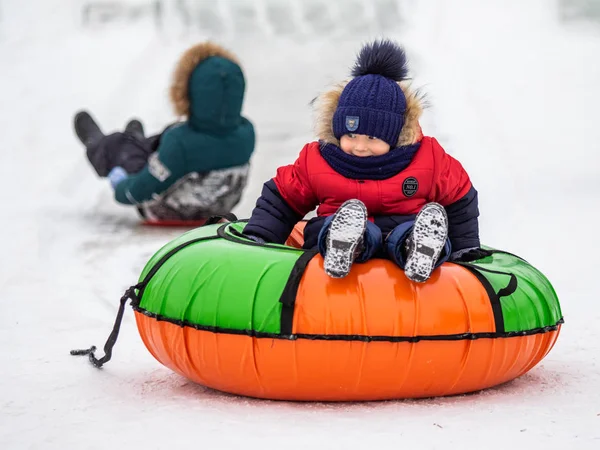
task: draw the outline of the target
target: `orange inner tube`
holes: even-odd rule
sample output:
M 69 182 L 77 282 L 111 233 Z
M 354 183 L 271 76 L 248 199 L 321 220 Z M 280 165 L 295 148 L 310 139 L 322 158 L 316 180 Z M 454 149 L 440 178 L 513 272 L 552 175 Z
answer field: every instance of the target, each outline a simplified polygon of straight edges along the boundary
M 136 321 L 145 345 L 158 360 L 180 374 L 198 383 L 223 391 L 254 397 L 274 399 L 340 401 L 426 397 L 456 394 L 483 389 L 514 379 L 531 369 L 551 350 L 560 330 L 530 335 L 501 338 L 421 340 L 417 342 L 338 340 L 300 338 L 293 340 L 210 332 L 161 321 L 136 312 Z M 345 336 L 444 336 L 495 331 L 493 311 L 485 289 L 472 273 L 457 265 L 447 263 L 434 272 L 431 283 L 416 284 L 397 276 L 397 267 L 388 260 L 374 260 L 366 264 L 357 264 L 346 278 L 330 283 L 323 269 L 323 259 L 317 255 L 309 263 L 297 290 L 292 335 Z M 302 224 L 291 233 L 287 245 L 302 246 Z

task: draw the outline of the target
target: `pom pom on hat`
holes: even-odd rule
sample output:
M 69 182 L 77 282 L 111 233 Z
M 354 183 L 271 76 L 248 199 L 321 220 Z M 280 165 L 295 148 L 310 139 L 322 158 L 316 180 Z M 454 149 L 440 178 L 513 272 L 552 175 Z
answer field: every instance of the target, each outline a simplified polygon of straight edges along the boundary
M 355 78 L 348 83 L 340 96 L 339 103 L 333 118 L 333 131 L 337 139 L 348 133 L 364 134 L 378 138 L 388 143 L 391 147 L 395 147 L 404 123 L 404 114 L 406 110 L 406 98 L 398 82 L 406 79 L 408 73 L 406 56 L 404 50 L 400 46 L 389 40 L 382 40 L 366 44 L 360 51 L 351 73 Z
M 352 77 L 357 77 L 370 74 L 379 75 L 397 81 L 395 82 L 406 80 L 408 72 L 407 61 L 405 53 L 402 47 L 389 40 L 381 40 L 365 45 L 360 51 L 351 73 Z

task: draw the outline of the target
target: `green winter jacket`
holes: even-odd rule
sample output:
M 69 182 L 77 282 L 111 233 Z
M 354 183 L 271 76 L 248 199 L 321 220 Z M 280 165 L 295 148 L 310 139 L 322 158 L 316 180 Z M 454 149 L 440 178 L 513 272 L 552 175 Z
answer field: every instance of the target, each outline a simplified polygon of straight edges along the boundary
M 150 157 L 148 163 L 140 172 L 130 175 L 115 187 L 115 197 L 118 202 L 125 204 L 139 204 L 159 196 L 177 181 L 188 174 L 195 172 L 201 173 L 243 165 L 248 163 L 255 146 L 254 128 L 250 121 L 241 116 L 241 112 L 245 88 L 245 80 L 240 66 L 231 60 L 221 56 L 209 56 L 198 63 L 189 75 L 185 110 L 188 120 L 177 126 L 167 129 L 161 137 L 157 152 Z

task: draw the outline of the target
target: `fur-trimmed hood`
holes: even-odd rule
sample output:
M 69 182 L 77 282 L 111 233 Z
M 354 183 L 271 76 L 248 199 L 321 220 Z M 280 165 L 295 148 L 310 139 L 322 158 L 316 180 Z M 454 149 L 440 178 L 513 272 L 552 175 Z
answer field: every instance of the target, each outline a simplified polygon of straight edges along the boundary
M 335 85 L 329 90 L 323 93 L 316 98 L 314 104 L 316 111 L 316 117 L 315 130 L 319 140 L 339 146 L 339 141 L 335 136 L 333 130 L 333 117 L 338 105 L 340 96 L 344 88 L 350 80 L 346 80 Z M 408 82 L 398 82 L 406 98 L 407 105 L 404 117 L 404 124 L 400 133 L 396 147 L 414 144 L 420 141 L 422 137 L 422 132 L 419 122 L 423 109 L 423 97 L 418 91 L 412 90 Z
M 232 53 L 224 48 L 212 42 L 204 42 L 190 48 L 182 54 L 174 70 L 172 84 L 170 90 L 170 98 L 176 114 L 187 118 L 192 127 L 202 129 L 227 128 L 238 125 L 241 119 L 241 111 L 245 90 L 245 79 L 237 57 Z

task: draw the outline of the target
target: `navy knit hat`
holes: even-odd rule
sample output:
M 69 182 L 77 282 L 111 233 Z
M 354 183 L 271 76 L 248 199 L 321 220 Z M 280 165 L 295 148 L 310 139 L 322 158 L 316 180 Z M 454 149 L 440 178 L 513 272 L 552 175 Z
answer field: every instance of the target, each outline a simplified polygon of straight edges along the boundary
M 397 142 L 404 123 L 404 115 L 407 106 L 406 97 L 397 82 L 406 79 L 408 71 L 406 57 L 403 49 L 395 43 L 389 40 L 382 40 L 365 45 L 360 52 L 351 74 L 354 78 L 346 85 L 340 96 L 338 106 L 333 117 L 333 130 L 335 137 L 339 140 L 344 134 L 352 133 L 368 135 L 381 139 L 394 148 Z

